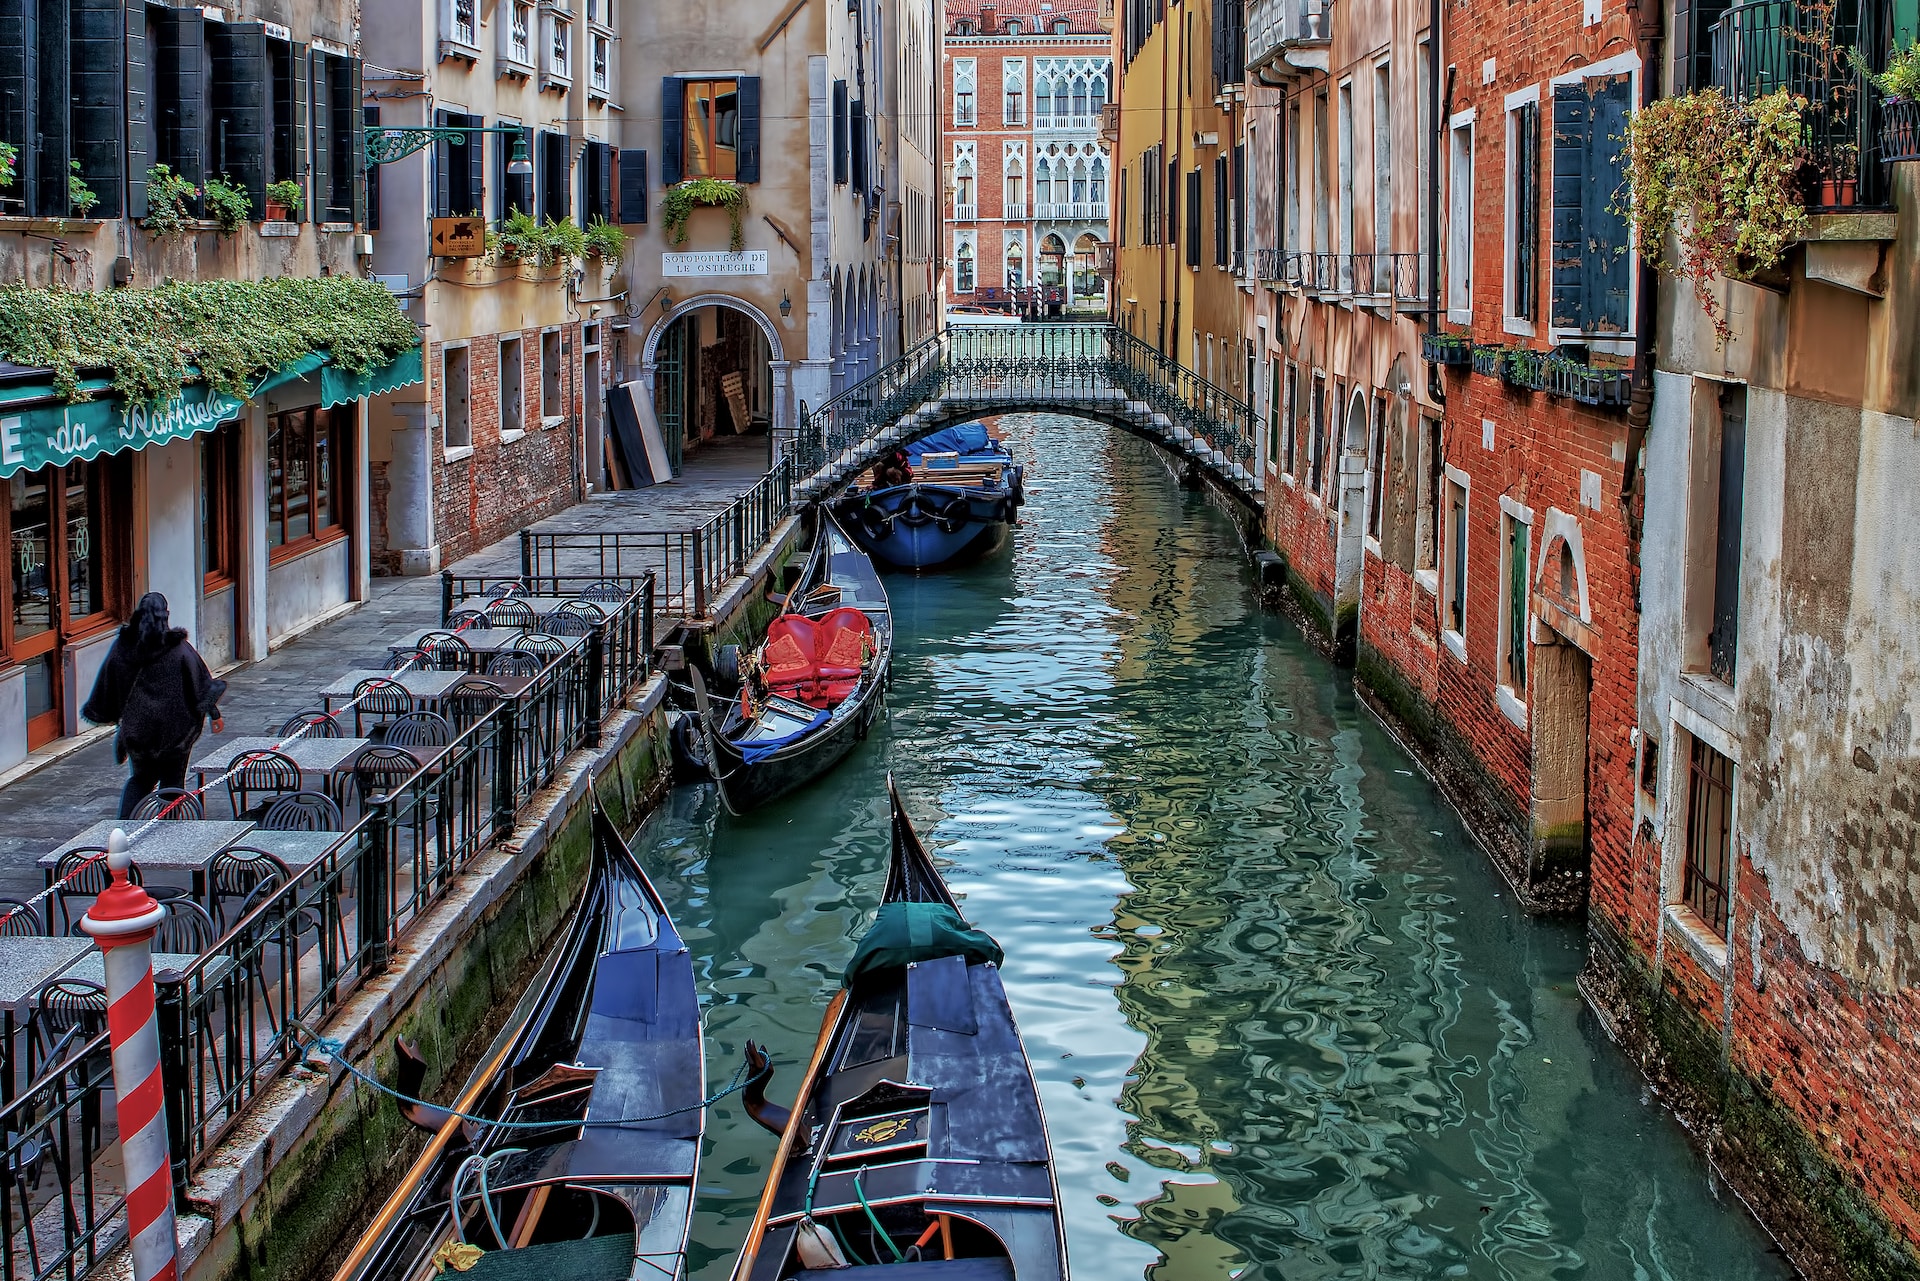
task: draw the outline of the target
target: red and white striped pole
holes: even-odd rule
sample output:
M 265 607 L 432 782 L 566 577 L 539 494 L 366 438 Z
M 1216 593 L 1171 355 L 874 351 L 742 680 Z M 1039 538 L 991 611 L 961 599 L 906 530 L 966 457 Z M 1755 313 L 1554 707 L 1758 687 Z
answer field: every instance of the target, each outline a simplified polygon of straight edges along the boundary
M 81 927 L 102 949 L 117 1114 L 124 1172 L 134 1281 L 177 1281 L 177 1243 L 156 1007 L 157 994 L 151 959 L 151 941 L 166 909 L 127 877 L 130 860 L 125 833 L 116 828 L 109 837 L 107 861 L 114 879 L 82 919 Z

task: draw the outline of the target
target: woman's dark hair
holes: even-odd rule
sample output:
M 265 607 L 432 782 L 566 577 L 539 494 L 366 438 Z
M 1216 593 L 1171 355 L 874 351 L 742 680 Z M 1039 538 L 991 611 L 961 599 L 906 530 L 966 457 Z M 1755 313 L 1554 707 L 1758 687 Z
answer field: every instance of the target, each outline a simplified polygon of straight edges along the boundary
M 166 598 L 162 593 L 151 592 L 143 595 L 130 618 L 120 631 L 121 639 L 133 647 L 135 652 L 143 655 L 156 652 L 162 647 L 169 629 L 169 606 Z

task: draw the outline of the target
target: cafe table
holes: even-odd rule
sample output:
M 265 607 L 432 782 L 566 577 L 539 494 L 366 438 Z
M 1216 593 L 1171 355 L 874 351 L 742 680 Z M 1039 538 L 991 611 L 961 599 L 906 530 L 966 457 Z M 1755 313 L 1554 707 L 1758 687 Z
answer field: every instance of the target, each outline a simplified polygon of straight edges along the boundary
M 419 710 L 435 710 L 441 698 L 451 686 L 464 679 L 472 679 L 474 674 L 466 671 L 412 670 L 399 672 L 375 669 L 352 669 L 329 681 L 319 692 L 324 707 L 331 712 L 337 703 L 343 706 L 355 699 L 360 684 L 369 680 L 389 680 L 398 684 L 410 694 Z
M 209 777 L 217 778 L 225 773 L 233 760 L 247 753 L 274 751 L 292 760 L 304 776 L 312 774 L 325 784 L 317 789 L 338 800 L 335 782 L 343 772 L 350 772 L 351 763 L 372 741 L 362 737 L 333 737 L 305 736 L 289 741 L 269 736 L 237 736 L 229 739 L 218 740 L 188 766 L 196 778 L 198 787 L 205 788 Z
M 515 628 L 474 628 L 457 634 L 473 655 L 490 655 L 512 649 L 517 641 L 527 633 Z M 389 652 L 399 652 L 417 648 L 422 638 L 433 632 L 440 632 L 447 629 L 423 629 L 413 633 L 405 640 L 389 645 Z M 568 650 L 584 644 L 584 637 L 555 637 Z
M 157 872 L 186 873 L 191 877 L 192 896 L 204 906 L 208 903 L 205 891 L 206 870 L 217 853 L 243 840 L 256 826 L 251 820 L 169 820 L 152 822 L 104 818 L 38 859 L 50 887 L 61 857 L 75 849 L 105 848 L 114 829 L 123 829 L 132 840 L 128 850 L 134 863 L 144 876 Z
M 47 982 L 61 976 L 95 947 L 91 939 L 83 937 L 0 936 L 0 1035 L 4 1036 L 5 1067 L 0 1069 L 0 1101 L 11 1102 L 16 1094 L 16 1072 L 15 1039 L 22 1026 L 16 1022 L 16 1016 L 30 1013 L 33 998 Z
M 543 595 L 504 598 L 484 595 L 469 595 L 453 603 L 451 612 L 472 610 L 484 613 L 495 604 L 504 605 L 508 603 L 524 604 L 538 617 L 543 617 L 563 605 L 572 604 L 589 606 L 604 617 L 619 609 L 618 603 L 585 600 L 577 596 Z

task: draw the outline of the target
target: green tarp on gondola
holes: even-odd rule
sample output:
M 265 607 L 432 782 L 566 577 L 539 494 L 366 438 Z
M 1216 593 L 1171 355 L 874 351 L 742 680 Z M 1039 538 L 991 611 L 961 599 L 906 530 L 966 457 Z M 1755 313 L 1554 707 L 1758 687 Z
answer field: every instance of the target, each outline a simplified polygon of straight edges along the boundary
M 108 379 L 86 379 L 79 385 L 93 398 L 79 401 L 62 400 L 53 392 L 51 374 L 0 387 L 0 477 L 157 444 L 207 431 L 237 416 L 250 398 L 319 370 L 323 407 L 423 381 L 422 351 L 415 345 L 382 367 L 360 375 L 331 366 L 325 353 L 311 353 L 260 379 L 247 399 L 228 395 L 202 385 L 188 386 L 163 405 L 134 405 L 111 393 Z

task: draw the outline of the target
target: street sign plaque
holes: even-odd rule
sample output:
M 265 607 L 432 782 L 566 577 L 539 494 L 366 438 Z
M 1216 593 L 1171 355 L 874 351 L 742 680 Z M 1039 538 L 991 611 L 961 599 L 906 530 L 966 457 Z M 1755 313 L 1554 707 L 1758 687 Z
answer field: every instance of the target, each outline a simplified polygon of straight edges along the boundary
M 430 240 L 432 256 L 450 258 L 471 258 L 483 256 L 486 251 L 485 241 L 486 223 L 482 217 L 437 217 L 432 219 Z

